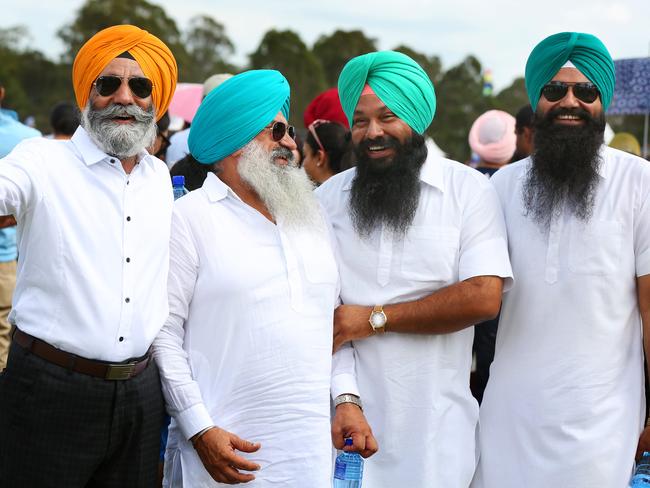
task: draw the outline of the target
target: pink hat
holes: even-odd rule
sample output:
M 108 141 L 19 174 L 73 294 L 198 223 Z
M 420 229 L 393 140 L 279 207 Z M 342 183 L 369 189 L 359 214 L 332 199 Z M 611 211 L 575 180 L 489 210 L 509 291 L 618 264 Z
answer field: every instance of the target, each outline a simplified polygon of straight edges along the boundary
M 508 113 L 498 110 L 490 110 L 478 117 L 472 125 L 469 135 L 469 144 L 471 148 L 480 158 L 486 162 L 506 162 L 511 158 L 514 153 L 516 145 L 516 140 L 515 127 L 516 119 Z

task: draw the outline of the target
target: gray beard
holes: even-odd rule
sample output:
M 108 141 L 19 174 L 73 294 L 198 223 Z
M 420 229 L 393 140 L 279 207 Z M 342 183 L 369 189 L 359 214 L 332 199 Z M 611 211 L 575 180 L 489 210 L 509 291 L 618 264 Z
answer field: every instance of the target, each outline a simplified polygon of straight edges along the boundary
M 289 228 L 324 231 L 324 222 L 321 215 L 318 202 L 313 192 L 314 185 L 304 171 L 295 164 L 292 152 L 285 148 L 277 148 L 270 152 L 266 151 L 257 141 L 251 141 L 244 148 L 237 167 L 238 172 L 243 181 L 256 193 L 274 218 Z M 277 165 L 274 160 L 278 155 L 286 157 L 289 162 L 286 166 Z
M 119 105 L 113 104 L 103 109 L 96 110 L 89 101 L 82 113 L 81 124 L 98 147 L 106 153 L 116 157 L 121 160 L 135 156 L 145 149 L 152 146 L 157 134 L 153 104 L 148 110 L 143 109 L 136 105 Z M 110 119 L 121 116 L 130 116 L 135 118 L 133 123 L 123 125 L 114 122 Z

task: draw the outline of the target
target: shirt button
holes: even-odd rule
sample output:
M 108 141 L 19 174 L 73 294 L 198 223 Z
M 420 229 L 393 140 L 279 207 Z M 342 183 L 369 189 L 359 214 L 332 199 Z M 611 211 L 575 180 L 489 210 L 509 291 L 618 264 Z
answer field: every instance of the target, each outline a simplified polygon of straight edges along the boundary
M 127 263 L 130 263 L 131 260 L 130 257 L 127 257 L 126 260 Z
M 125 302 L 128 303 L 130 302 L 130 298 L 126 297 L 128 298 L 125 298 Z
M 131 221 L 131 217 L 129 216 L 127 216 L 126 220 L 129 221 Z
M 113 164 L 115 163 L 115 160 L 114 159 L 110 159 L 110 163 Z
M 124 337 L 119 337 L 119 342 L 123 342 L 124 341 Z
M 130 181 L 127 180 L 126 184 L 129 185 Z

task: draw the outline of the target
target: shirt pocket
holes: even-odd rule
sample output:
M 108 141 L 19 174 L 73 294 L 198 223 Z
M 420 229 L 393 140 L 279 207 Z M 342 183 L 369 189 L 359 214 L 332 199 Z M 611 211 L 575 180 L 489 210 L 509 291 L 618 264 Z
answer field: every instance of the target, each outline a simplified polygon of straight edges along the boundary
M 444 226 L 412 226 L 405 237 L 401 263 L 401 272 L 404 279 L 419 282 L 449 282 L 453 280 L 457 273 L 458 254 L 460 233 L 457 228 Z
M 619 271 L 623 236 L 622 224 L 617 221 L 592 221 L 585 225 L 576 225 L 571 228 L 568 262 L 569 270 L 575 274 L 608 275 Z

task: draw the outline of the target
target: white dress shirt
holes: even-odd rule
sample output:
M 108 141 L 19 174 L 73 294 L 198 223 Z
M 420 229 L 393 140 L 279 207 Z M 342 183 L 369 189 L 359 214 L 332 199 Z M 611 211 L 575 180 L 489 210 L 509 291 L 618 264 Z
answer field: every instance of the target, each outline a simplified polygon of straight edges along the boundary
M 333 312 L 338 294 L 338 274 L 331 241 L 325 228 L 317 232 L 287 228 L 280 222 L 276 225 L 245 203 L 211 172 L 201 188 L 177 200 L 173 215 L 169 285 L 170 315 L 154 344 L 154 354 L 160 367 L 164 393 L 170 412 L 175 418 L 170 429 L 165 475 L 172 487 L 175 479 L 183 478 L 183 486 L 194 487 L 222 486 L 213 481 L 187 439 L 206 427 L 215 425 L 248 440 L 261 443 L 261 450 L 250 454 L 240 453 L 261 466 L 251 487 L 326 488 L 331 487 L 330 386 Z
M 23 331 L 66 351 L 91 359 L 118 361 L 140 356 L 146 352 L 167 316 L 166 282 L 168 265 L 168 245 L 173 198 L 168 171 L 163 162 L 145 152 L 138 155 L 139 162 L 130 174 L 126 174 L 119 160 L 104 153 L 94 144 L 83 128 L 79 127 L 70 141 L 37 138 L 24 141 L 0 162 L 0 214 L 14 214 L 18 223 L 17 239 L 19 256 L 16 285 L 10 321 Z
M 366 461 L 364 469 L 364 486 L 375 488 L 427 488 L 432 487 L 467 488 L 475 468 L 475 432 L 479 407 L 469 391 L 469 378 L 472 356 L 473 328 L 469 328 L 451 334 L 427 335 L 388 333 L 353 342 L 352 347 L 342 348 L 334 357 L 332 396 L 347 392 L 360 393 L 367 419 L 379 443 L 379 452 Z M 483 175 L 472 169 L 447 159 L 431 156 L 421 169 L 419 206 L 405 239 L 396 239 L 385 229 L 378 229 L 367 239 L 359 239 L 350 218 L 349 197 L 355 169 L 350 169 L 330 179 L 316 191 L 332 222 L 340 253 L 341 299 L 343 303 L 369 306 L 397 303 L 419 299 L 456 282 L 477 276 L 492 275 L 506 278 L 506 289 L 510 285 L 511 277 L 503 219 L 495 191 Z
M 474 486 L 487 488 L 626 487 L 631 475 L 638 438 L 643 426 L 644 414 L 642 328 L 636 289 L 636 277 L 650 274 L 650 163 L 612 148 L 604 148 L 593 214 L 588 222 L 581 221 L 565 210 L 551 222 L 549 230 L 544 231 L 526 214 L 522 204 L 522 189 L 531 162 L 530 158 L 501 169 L 491 178 L 502 201 L 506 221 L 511 258 L 517 284 L 504 298 L 496 344 L 496 351 L 481 409 L 481 459 Z

